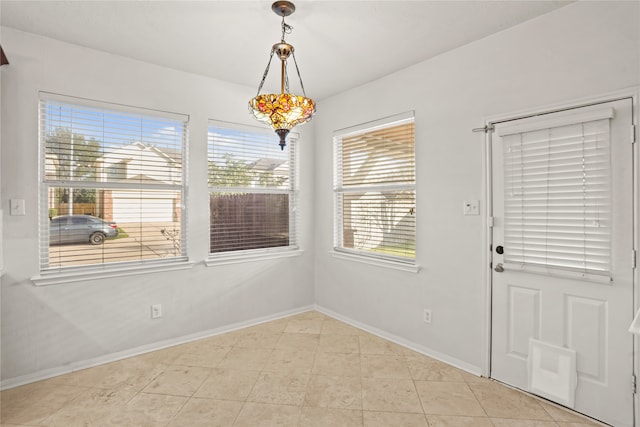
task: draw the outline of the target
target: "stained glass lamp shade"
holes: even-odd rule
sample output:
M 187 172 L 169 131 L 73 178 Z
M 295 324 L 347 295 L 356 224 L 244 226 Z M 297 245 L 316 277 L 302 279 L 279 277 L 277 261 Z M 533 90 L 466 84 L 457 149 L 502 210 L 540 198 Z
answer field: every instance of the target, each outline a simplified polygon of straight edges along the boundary
M 282 41 L 273 45 L 268 63 L 259 86 L 257 96 L 249 100 L 249 110 L 256 119 L 272 127 L 280 138 L 280 145 L 283 150 L 286 145 L 286 137 L 291 129 L 295 126 L 309 121 L 315 112 L 315 102 L 311 99 L 306 97 L 302 81 L 295 57 L 293 46 L 285 42 L 285 34 L 290 33 L 293 28 L 284 22 L 284 18 L 295 11 L 295 6 L 289 1 L 278 1 L 272 4 L 272 9 L 277 15 L 282 16 Z M 273 54 L 276 53 L 281 61 L 281 94 L 259 94 L 269 70 Z M 288 79 L 286 67 L 289 56 L 293 57 L 302 90 L 304 95 L 289 94 Z

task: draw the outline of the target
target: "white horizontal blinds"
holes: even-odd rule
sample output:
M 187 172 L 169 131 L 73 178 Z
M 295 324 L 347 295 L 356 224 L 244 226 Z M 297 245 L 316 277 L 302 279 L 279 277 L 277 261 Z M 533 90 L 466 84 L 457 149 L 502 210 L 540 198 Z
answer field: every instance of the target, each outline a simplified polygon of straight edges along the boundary
M 517 133 L 504 136 L 505 190 L 505 261 L 509 263 L 554 269 L 563 269 L 587 273 L 606 274 L 610 273 L 611 231 L 610 158 L 609 119 L 591 121 Z
M 268 130 L 212 122 L 209 128 L 208 139 L 208 177 L 210 196 L 210 252 L 215 253 L 272 248 L 292 247 L 296 245 L 295 200 L 295 187 L 296 135 L 289 133 L 287 147 L 282 151 L 278 145 L 276 135 Z
M 354 192 L 344 192 L 342 197 L 343 229 L 343 245 L 347 248 L 357 248 L 380 254 L 405 257 L 412 257 L 415 253 L 415 217 L 414 213 L 415 201 L 415 191 L 385 191 L 383 192 Z
M 344 137 L 342 141 L 342 186 L 359 185 L 402 184 L 413 184 L 415 180 L 414 135 L 414 122 L 408 122 L 389 127 Z
M 336 158 L 335 183 L 337 219 L 336 236 L 336 248 L 355 251 L 374 256 L 397 258 L 402 260 L 415 259 L 415 197 L 415 149 L 413 117 L 376 124 L 368 128 L 336 135 Z
M 128 112 L 125 107 L 96 102 L 94 107 L 88 101 L 71 98 L 61 101 L 59 96 L 49 98 L 44 94 L 40 103 L 42 184 L 41 269 L 46 270 L 77 266 L 184 257 L 183 196 L 183 154 L 186 141 L 187 117 L 171 114 L 166 117 L 155 111 L 132 108 Z M 49 218 L 64 215 L 89 215 L 117 225 L 119 234 L 114 238 L 103 232 L 107 238 L 104 242 L 92 242 L 85 235 L 100 232 L 98 224 L 83 231 L 52 227 Z
M 42 101 L 41 106 L 41 115 L 46 119 L 44 124 L 46 164 L 45 173 L 47 181 L 89 181 L 125 183 L 129 182 L 181 184 L 182 176 L 182 148 L 185 135 L 184 121 L 153 116 L 94 108 L 55 101 Z

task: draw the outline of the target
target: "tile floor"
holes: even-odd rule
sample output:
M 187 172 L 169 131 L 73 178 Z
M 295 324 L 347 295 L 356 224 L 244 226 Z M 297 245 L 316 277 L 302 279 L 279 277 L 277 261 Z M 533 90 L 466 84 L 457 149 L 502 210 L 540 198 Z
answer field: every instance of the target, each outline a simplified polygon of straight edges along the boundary
M 1 427 L 32 426 L 65 427 L 113 426 L 122 427 L 272 426 L 391 427 L 439 427 L 454 426 L 493 427 L 573 427 L 597 425 L 582 417 L 488 380 L 477 377 L 382 339 L 317 312 L 312 311 L 241 330 L 72 373 L 1 392 Z

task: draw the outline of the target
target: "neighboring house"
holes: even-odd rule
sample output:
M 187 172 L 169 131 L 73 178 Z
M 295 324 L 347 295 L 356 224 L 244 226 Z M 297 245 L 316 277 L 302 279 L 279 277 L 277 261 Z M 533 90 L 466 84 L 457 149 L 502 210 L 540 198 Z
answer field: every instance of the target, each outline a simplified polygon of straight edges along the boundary
M 163 149 L 140 142 L 136 142 L 105 152 L 104 156 L 97 159 L 97 177 L 99 182 L 119 182 L 127 180 L 134 180 L 141 183 L 154 183 L 161 182 L 167 184 L 177 184 L 176 179 L 179 179 L 181 170 L 180 153 L 173 150 Z
M 177 180 L 181 175 L 181 168 L 180 153 L 173 150 L 166 150 L 139 142 L 134 142 L 105 153 L 101 158 L 97 159 L 97 178 L 98 182 L 139 185 L 144 188 L 129 189 L 123 188 L 102 191 L 99 200 L 102 207 L 102 217 L 107 220 L 112 220 L 119 223 L 136 222 L 170 222 L 176 220 L 180 204 L 179 195 L 175 191 L 162 189 L 164 184 L 171 185 L 180 184 Z M 154 190 L 154 186 L 160 187 Z
M 89 206 L 85 204 L 78 204 L 72 207 L 66 200 L 56 196 L 54 187 L 50 189 L 48 208 L 56 215 L 72 213 L 87 213 L 120 223 L 135 222 L 171 222 L 176 220 L 181 202 L 179 194 L 174 190 L 167 189 L 166 186 L 179 184 L 181 168 L 180 153 L 169 149 L 163 149 L 140 142 L 135 142 L 130 144 L 112 149 L 96 160 L 96 182 L 117 184 L 116 188 L 102 189 L 98 186 L 96 201 Z M 52 179 L 56 179 L 59 162 L 56 155 L 46 154 L 46 174 Z

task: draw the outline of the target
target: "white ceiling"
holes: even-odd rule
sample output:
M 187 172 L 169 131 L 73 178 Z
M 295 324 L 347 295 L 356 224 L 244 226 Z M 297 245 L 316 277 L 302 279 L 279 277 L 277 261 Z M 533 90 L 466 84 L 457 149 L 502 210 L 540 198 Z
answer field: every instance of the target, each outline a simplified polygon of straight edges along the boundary
M 272 0 L 242 1 L 26 1 L 1 0 L 0 5 L 0 21 L 2 25 L 123 56 L 257 88 L 268 59 L 271 46 L 280 40 L 280 18 L 271 11 Z M 313 98 L 321 99 L 367 82 L 549 12 L 571 2 L 554 0 L 536 1 L 343 1 L 297 0 L 295 13 L 285 20 L 295 28 L 286 40 L 294 46 L 307 95 Z M 266 87 L 278 91 L 279 68 L 275 57 Z M 289 71 L 293 91 L 300 91 L 293 66 Z

